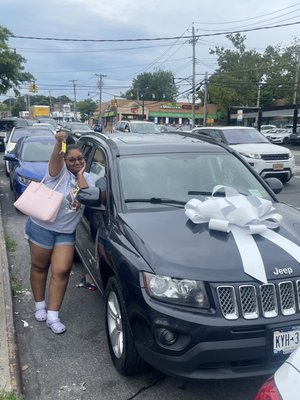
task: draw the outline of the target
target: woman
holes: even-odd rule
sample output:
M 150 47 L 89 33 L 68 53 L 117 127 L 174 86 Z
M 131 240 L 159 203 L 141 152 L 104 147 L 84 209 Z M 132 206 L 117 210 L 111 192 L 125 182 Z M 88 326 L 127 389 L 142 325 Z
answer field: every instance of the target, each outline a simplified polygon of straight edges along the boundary
M 62 179 L 57 189 L 65 195 L 56 220 L 52 224 L 29 218 L 25 228 L 25 237 L 29 243 L 31 258 L 31 267 L 30 280 L 35 302 L 35 317 L 37 321 L 46 321 L 47 326 L 56 334 L 65 333 L 66 327 L 59 319 L 59 312 L 64 296 L 73 262 L 75 247 L 75 231 L 82 215 L 83 207 L 76 199 L 76 195 L 79 189 L 94 186 L 93 179 L 88 173 L 84 172 L 86 165 L 83 155 L 76 144 L 70 144 L 65 148 L 67 136 L 64 132 L 58 131 L 55 136 L 57 141 L 54 147 L 49 163 L 45 183 L 48 187 L 53 188 Z M 48 306 L 46 309 L 45 294 L 48 271 L 51 264 L 51 274 L 48 298 Z

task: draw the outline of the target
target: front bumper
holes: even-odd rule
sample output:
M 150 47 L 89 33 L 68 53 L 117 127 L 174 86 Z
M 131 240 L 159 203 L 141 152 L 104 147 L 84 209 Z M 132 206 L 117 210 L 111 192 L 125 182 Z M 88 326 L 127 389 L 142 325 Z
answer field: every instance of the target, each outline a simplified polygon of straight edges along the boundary
M 255 170 L 262 178 L 275 177 L 284 181 L 288 181 L 293 177 L 294 173 L 295 165 L 295 160 L 293 156 L 291 159 L 285 160 L 277 159 L 279 160 L 272 160 L 254 159 L 246 158 L 247 161 Z
M 178 376 L 195 379 L 219 379 L 247 377 L 272 374 L 287 357 L 287 355 L 273 355 L 272 349 L 273 331 L 282 326 L 298 325 L 299 321 L 294 315 L 294 321 L 283 322 L 282 318 L 277 318 L 275 324 L 262 318 L 252 321 L 247 320 L 229 321 L 214 313 L 204 314 L 194 310 L 186 310 L 154 301 L 144 292 L 141 297 L 128 312 L 131 327 L 137 350 L 143 359 L 155 368 L 168 375 Z M 159 334 L 163 329 L 175 334 L 177 339 L 171 344 L 162 343 Z M 141 308 L 138 312 L 135 304 L 139 304 Z

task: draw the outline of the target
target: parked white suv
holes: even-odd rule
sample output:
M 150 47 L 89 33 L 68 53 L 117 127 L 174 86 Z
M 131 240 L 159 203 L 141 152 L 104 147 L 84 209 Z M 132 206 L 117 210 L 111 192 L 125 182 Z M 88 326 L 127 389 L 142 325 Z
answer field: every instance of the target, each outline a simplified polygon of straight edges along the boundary
M 256 171 L 260 175 L 264 178 L 269 177 L 276 177 L 284 183 L 289 181 L 292 177 L 294 173 L 295 164 L 295 160 L 293 155 L 289 149 L 272 144 L 264 135 L 254 128 L 239 126 L 217 126 L 215 127 L 208 127 L 194 128 L 192 132 L 209 136 L 218 142 L 222 142 L 228 145 L 236 151 L 240 153 Z
M 154 133 L 159 133 L 161 132 L 158 126 L 154 122 L 138 120 L 132 120 L 130 121 L 126 120 L 125 120 L 118 121 L 113 130 L 113 132 L 122 132 L 139 133 L 143 134 Z

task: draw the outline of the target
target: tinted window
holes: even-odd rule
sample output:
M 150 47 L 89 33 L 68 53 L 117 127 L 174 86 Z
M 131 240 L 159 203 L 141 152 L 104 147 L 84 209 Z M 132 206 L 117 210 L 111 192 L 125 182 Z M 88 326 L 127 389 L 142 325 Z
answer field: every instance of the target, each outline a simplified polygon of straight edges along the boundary
M 227 129 L 222 131 L 225 138 L 228 143 L 229 144 L 258 143 L 269 143 L 268 139 L 258 131 L 255 129 L 246 129 L 240 128 L 242 129 Z
M 234 156 L 228 153 L 224 154 L 207 154 L 201 153 L 197 154 L 169 154 L 134 156 L 122 157 L 119 161 L 119 171 L 124 199 L 128 208 L 132 209 L 150 207 L 161 207 L 161 205 L 147 203 L 137 200 L 142 199 L 149 199 L 153 197 L 166 198 L 186 202 L 192 198 L 200 198 L 202 201 L 206 196 L 211 195 L 213 188 L 217 185 L 234 186 L 239 192 L 246 195 L 253 194 L 262 197 L 269 198 L 269 196 L 258 180 L 242 162 Z

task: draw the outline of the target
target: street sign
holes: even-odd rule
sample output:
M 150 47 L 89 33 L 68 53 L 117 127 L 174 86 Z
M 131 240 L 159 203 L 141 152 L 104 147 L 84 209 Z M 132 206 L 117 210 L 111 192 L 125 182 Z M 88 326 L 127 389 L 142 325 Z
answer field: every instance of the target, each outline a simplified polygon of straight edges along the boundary
M 242 121 L 243 119 L 243 110 L 237 110 L 237 121 Z

